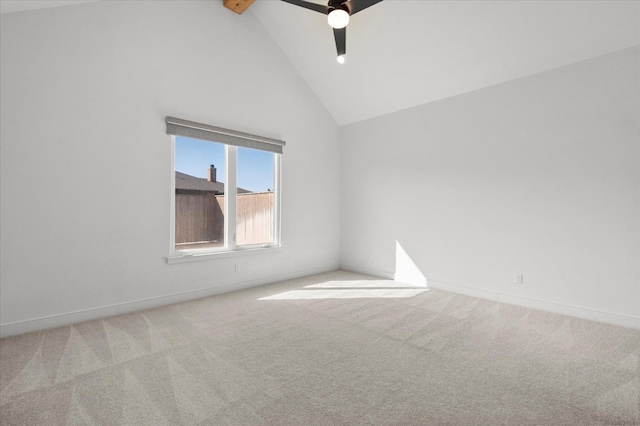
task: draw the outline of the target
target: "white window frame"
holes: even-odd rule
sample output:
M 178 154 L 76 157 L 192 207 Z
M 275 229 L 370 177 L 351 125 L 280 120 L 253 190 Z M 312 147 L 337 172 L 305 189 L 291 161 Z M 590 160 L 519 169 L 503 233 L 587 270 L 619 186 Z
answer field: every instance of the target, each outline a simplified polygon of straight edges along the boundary
M 238 145 L 213 140 L 214 136 L 206 140 L 190 135 L 184 137 L 225 145 L 225 184 L 224 247 L 176 250 L 175 245 L 176 222 L 175 211 L 175 171 L 176 149 L 176 134 L 174 129 L 166 131 L 171 135 L 171 168 L 170 237 L 169 255 L 166 262 L 170 264 L 228 257 L 240 255 L 254 254 L 281 247 L 281 187 L 282 165 L 282 149 L 284 142 L 197 123 L 170 117 L 166 117 L 167 124 L 176 122 L 206 129 L 212 129 L 226 136 L 240 135 L 244 138 L 252 138 L 250 143 L 244 146 L 241 141 Z M 237 246 L 236 242 L 237 198 L 237 150 L 239 146 L 255 149 L 263 140 L 280 145 L 279 152 L 270 151 L 274 153 L 274 187 L 273 242 L 266 244 L 258 244 Z

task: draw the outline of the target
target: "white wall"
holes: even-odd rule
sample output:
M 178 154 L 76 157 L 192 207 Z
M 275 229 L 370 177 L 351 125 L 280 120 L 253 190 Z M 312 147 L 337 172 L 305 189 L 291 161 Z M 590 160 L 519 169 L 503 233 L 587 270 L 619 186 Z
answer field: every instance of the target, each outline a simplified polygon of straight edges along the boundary
M 396 271 L 396 240 L 408 254 L 431 286 L 640 328 L 640 48 L 636 47 L 488 88 L 344 127 L 342 153 L 342 223 L 341 264 L 347 269 L 391 276 L 404 271 Z M 524 273 L 524 285 L 513 285 L 513 274 Z
M 320 271 L 335 269 L 339 262 L 339 128 L 251 13 L 239 16 L 223 8 L 221 1 L 104 2 L 2 15 L 0 59 L 1 69 L 1 292 L 0 319 L 3 336 L 75 321 Z M 287 141 L 283 162 L 283 248 L 259 255 L 174 265 L 165 264 L 169 252 L 170 184 L 170 138 L 165 133 L 164 116 L 170 115 Z M 236 273 L 233 264 L 240 262 L 243 271 Z

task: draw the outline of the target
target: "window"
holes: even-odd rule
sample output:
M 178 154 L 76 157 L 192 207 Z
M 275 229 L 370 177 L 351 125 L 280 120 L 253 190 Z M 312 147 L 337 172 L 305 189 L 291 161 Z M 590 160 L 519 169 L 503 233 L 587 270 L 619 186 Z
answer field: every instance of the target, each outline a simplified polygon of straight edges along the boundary
M 175 118 L 167 117 L 167 133 L 172 135 L 173 149 L 172 227 L 171 252 L 169 260 L 201 255 L 240 251 L 246 249 L 280 246 L 279 193 L 280 163 L 284 142 Z

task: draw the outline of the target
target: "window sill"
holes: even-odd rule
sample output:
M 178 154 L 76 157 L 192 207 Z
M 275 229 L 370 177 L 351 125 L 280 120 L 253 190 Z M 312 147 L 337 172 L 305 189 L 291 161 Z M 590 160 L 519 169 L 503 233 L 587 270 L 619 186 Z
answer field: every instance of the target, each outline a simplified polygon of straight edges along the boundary
M 167 264 L 174 264 L 210 260 L 214 260 L 259 254 L 264 254 L 281 248 L 281 246 L 272 245 L 274 246 L 262 247 L 257 247 L 237 248 L 233 250 L 219 251 L 214 252 L 210 251 L 196 252 L 198 251 L 182 252 L 177 252 L 167 257 L 166 258 Z

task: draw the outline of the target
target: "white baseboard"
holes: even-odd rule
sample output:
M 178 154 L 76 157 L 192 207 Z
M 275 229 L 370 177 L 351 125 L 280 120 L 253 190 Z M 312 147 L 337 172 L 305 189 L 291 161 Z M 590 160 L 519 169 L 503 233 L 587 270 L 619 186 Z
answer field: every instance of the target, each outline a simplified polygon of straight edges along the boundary
M 411 274 L 396 273 L 364 267 L 359 267 L 351 265 L 341 264 L 339 269 L 346 271 L 356 273 L 393 280 L 399 282 L 408 284 L 412 286 L 423 287 L 427 287 L 427 280 L 424 276 Z
M 379 270 L 371 268 L 361 267 L 350 265 L 345 264 L 341 264 L 339 269 L 349 272 L 357 273 L 366 275 L 394 280 L 395 274 L 387 271 Z
M 435 281 L 414 275 L 405 275 L 364 267 L 343 264 L 339 267 L 346 271 L 395 280 L 408 284 L 421 286 L 425 285 L 429 288 L 500 302 L 563 315 L 629 328 L 640 330 L 640 318 L 606 312 L 530 298 L 468 287 L 459 285 Z
M 412 286 L 423 287 L 427 287 L 427 280 L 425 277 L 418 275 L 394 273 L 386 271 L 369 268 L 358 267 L 351 265 L 341 264 L 339 269 L 349 272 L 357 273 L 377 277 L 384 278 L 411 285 Z
M 335 270 L 336 266 L 312 269 L 225 285 L 123 303 L 10 323 L 0 325 L 0 338 L 36 331 L 143 310 L 244 289 L 281 281 Z M 590 309 L 506 294 L 424 279 L 420 276 L 396 274 L 386 271 L 357 267 L 350 265 L 340 265 L 341 270 L 389 279 L 417 286 L 426 286 L 431 288 L 530 308 L 640 330 L 640 318 L 605 312 Z
M 140 300 L 130 301 L 112 305 L 59 314 L 4 324 L 0 325 L 0 338 L 18 335 L 41 330 L 64 326 L 81 322 L 123 314 L 196 299 L 230 292 L 290 279 L 332 271 L 338 269 L 337 264 L 326 267 L 300 271 L 287 274 L 278 275 L 252 280 L 168 295 L 161 296 Z
M 427 287 L 428 285 L 427 279 L 423 276 L 410 274 L 395 273 L 394 276 L 394 281 L 410 284 L 410 285 L 420 287 Z
M 529 308 L 603 323 L 640 330 L 640 318 L 606 312 L 585 308 L 562 304 L 541 300 L 478 289 L 447 283 L 429 280 L 428 287 L 439 290 L 466 295 Z

